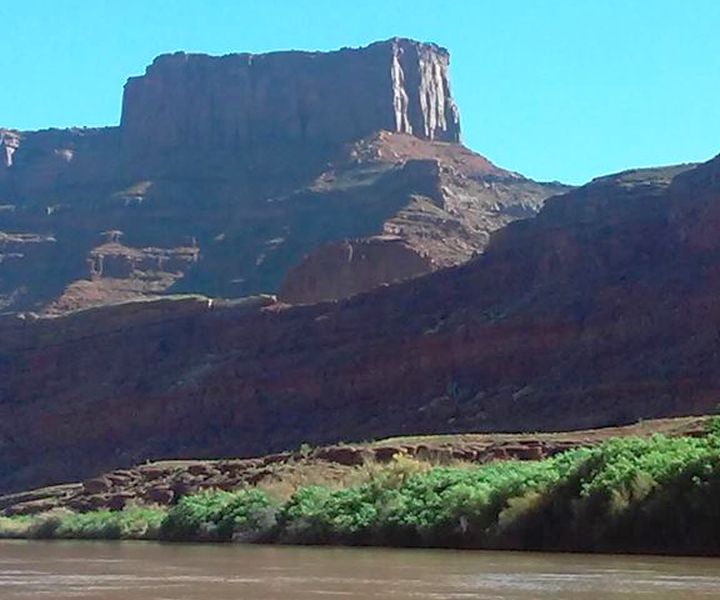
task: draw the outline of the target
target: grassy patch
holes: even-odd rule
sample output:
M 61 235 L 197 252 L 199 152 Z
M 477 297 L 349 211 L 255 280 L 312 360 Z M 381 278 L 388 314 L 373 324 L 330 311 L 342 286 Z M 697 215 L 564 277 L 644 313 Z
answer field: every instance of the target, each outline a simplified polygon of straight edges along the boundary
M 33 519 L 32 517 L 19 516 L 15 517 L 0 517 L 0 539 L 22 539 L 28 537 L 28 531 Z
M 127 508 L 121 511 L 110 511 L 106 510 L 83 513 L 69 513 L 59 518 L 57 527 L 52 537 L 67 539 L 157 539 L 166 511 L 158 508 L 136 506 Z
M 35 516 L 0 517 L 0 538 L 63 539 L 157 539 L 162 521 L 166 513 L 164 509 L 137 506 L 120 511 L 110 511 L 106 510 L 83 513 L 77 513 L 63 509 L 57 509 Z

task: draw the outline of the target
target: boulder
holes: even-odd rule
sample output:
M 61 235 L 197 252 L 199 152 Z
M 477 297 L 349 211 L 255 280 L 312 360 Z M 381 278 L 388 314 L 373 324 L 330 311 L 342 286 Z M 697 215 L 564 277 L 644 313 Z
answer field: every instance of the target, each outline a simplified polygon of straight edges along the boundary
M 83 491 L 85 494 L 92 495 L 107 492 L 112 487 L 112 483 L 105 477 L 100 477 L 88 480 L 83 482 Z
M 346 466 L 355 466 L 362 465 L 368 456 L 368 453 L 363 449 L 350 446 L 331 446 L 315 450 L 312 454 L 313 458 Z
M 175 491 L 168 486 L 164 485 L 158 485 L 146 489 L 142 495 L 143 501 L 149 504 L 170 505 L 175 497 Z

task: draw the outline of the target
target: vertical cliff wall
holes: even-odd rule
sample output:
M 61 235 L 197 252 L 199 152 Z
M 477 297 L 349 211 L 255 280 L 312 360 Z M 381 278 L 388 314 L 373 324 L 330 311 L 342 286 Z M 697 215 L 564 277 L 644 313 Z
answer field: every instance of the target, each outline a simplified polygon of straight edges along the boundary
M 189 146 L 205 149 L 209 147 L 250 149 L 271 142 L 311 143 L 315 145 L 335 145 L 360 139 L 378 130 L 408 133 L 423 139 L 458 142 L 460 134 L 459 115 L 451 94 L 448 74 L 449 54 L 439 46 L 402 39 L 393 39 L 358 49 L 344 49 L 334 52 L 278 52 L 266 54 L 233 54 L 217 57 L 200 54 L 175 53 L 158 57 L 142 76 L 128 79 L 124 93 L 121 126 L 124 142 L 130 147 L 147 151 Z

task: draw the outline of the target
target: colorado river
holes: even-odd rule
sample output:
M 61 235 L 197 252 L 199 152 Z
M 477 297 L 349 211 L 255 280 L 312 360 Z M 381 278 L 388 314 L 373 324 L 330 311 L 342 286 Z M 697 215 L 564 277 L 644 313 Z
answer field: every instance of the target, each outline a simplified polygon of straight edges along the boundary
M 340 598 L 348 600 L 472 599 L 485 600 L 578 600 L 648 598 L 654 600 L 720 598 L 720 559 L 455 551 L 219 545 L 166 545 L 154 543 L 1 541 L 0 546 L 0 599 L 9 600 L 44 598 L 55 600 L 70 598 L 110 600 L 307 600 Z

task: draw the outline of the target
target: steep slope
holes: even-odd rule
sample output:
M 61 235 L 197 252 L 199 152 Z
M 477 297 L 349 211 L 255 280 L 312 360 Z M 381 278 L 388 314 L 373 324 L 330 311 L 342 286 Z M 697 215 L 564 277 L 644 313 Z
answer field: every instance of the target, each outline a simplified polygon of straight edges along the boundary
M 394 38 L 362 48 L 328 52 L 283 52 L 260 55 L 236 54 L 219 57 L 181 53 L 159 56 L 142 76 L 130 78 L 125 87 L 121 124 L 117 127 L 22 132 L 0 129 L 0 311 L 30 310 L 55 314 L 95 305 L 174 292 L 199 292 L 215 296 L 236 297 L 281 290 L 287 273 L 324 245 L 388 235 L 402 238 L 418 268 L 408 269 L 394 260 L 395 245 L 376 244 L 362 288 L 348 284 L 334 288 L 333 297 L 461 262 L 486 245 L 488 233 L 517 218 L 535 214 L 545 198 L 567 188 L 556 184 L 539 184 L 503 170 L 460 145 L 460 119 L 450 89 L 448 52 L 438 46 Z M 285 288 L 286 299 L 307 302 L 329 297 L 312 289 L 313 268 L 302 265 Z
M 321 243 L 286 273 L 279 289 L 281 300 L 292 303 L 309 303 L 342 298 L 395 280 L 407 278 L 464 262 L 485 249 L 491 232 L 515 220 L 534 216 L 549 195 L 566 191 L 569 187 L 554 183 L 540 184 L 495 166 L 486 159 L 460 146 L 419 140 L 409 135 L 381 132 L 350 147 L 346 159 L 316 180 L 307 192 L 314 202 L 320 201 L 324 215 L 314 218 L 315 223 L 331 218 L 335 223 L 352 220 L 354 228 L 361 227 L 370 207 L 374 207 L 382 221 L 380 230 L 368 227 L 361 238 L 356 234 L 342 240 Z M 367 177 L 379 169 L 384 174 L 374 183 Z M 339 204 L 336 212 L 331 208 L 339 200 Z
M 720 224 L 720 157 L 702 165 L 627 172 L 602 179 L 548 202 L 536 218 L 512 223 L 494 235 L 485 254 L 465 264 L 333 303 L 290 308 L 265 297 L 241 305 L 190 298 L 94 309 L 55 319 L 7 318 L 0 322 L 0 474 L 3 491 L 83 477 L 150 458 L 240 456 L 297 447 L 301 442 L 320 443 L 414 433 L 477 431 L 556 430 L 630 423 L 642 418 L 712 412 L 717 404 L 720 308 L 719 243 L 713 233 Z

